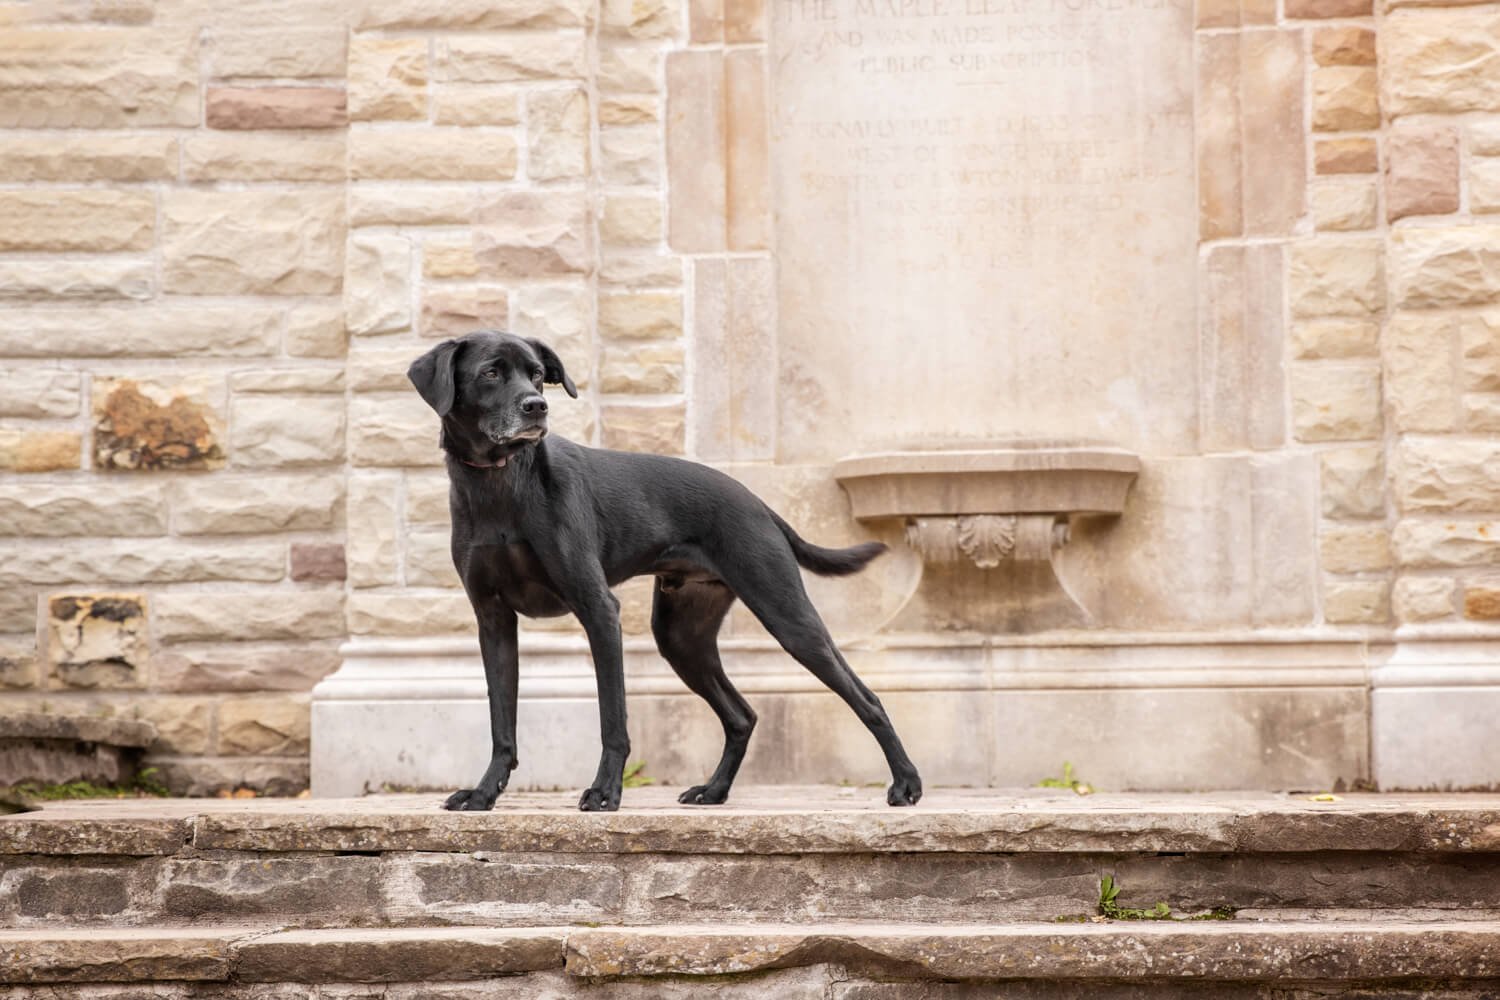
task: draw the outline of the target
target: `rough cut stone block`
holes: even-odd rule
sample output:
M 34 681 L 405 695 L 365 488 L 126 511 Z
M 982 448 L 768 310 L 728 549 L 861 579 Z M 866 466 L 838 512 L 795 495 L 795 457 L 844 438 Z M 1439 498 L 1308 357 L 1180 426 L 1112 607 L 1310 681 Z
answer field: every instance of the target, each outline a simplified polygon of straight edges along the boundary
M 631 126 L 613 126 L 600 129 L 600 174 L 606 184 L 634 186 L 660 185 L 663 176 L 662 155 L 662 129 L 659 124 Z
M 1485 521 L 1452 521 L 1401 520 L 1393 533 L 1393 549 L 1400 565 L 1414 568 L 1483 566 L 1500 564 L 1500 523 Z
M 210 76 L 216 78 L 268 78 L 343 77 L 346 71 L 346 32 L 341 28 L 279 28 L 266 30 L 212 29 L 206 37 L 207 70 Z
M 344 389 L 344 371 L 339 368 L 319 367 L 250 370 L 231 373 L 229 379 L 230 388 L 235 392 L 258 393 L 342 393 Z
M 301 639 L 282 646 L 266 644 L 218 644 L 203 650 L 180 649 L 158 654 L 152 660 L 153 684 L 156 689 L 175 691 L 258 691 L 277 690 L 307 691 L 320 679 L 336 670 L 341 662 L 335 641 L 319 643 Z
M 287 354 L 296 357 L 338 358 L 346 355 L 348 342 L 341 302 L 320 302 L 302 302 L 288 313 L 284 344 Z
M 286 531 L 329 530 L 339 526 L 344 498 L 342 483 L 338 477 L 315 474 L 304 477 L 256 475 L 246 478 L 220 476 L 182 480 L 175 484 L 174 525 L 177 532 L 184 534 L 250 534 Z
M 1464 589 L 1463 612 L 1465 619 L 1485 621 L 1500 620 L 1500 581 L 1491 580 L 1480 583 L 1468 583 Z
M 1400 305 L 1415 308 L 1428 308 L 1484 304 L 1500 298 L 1500 226 L 1472 226 L 1401 228 L 1391 233 L 1389 256 L 1394 299 Z
M 344 290 L 345 324 L 349 333 L 356 336 L 396 332 L 409 329 L 412 323 L 410 278 L 413 247 L 405 235 L 358 232 L 349 238 L 345 261 Z
M 165 197 L 163 207 L 163 288 L 178 294 L 323 294 L 339 292 L 343 269 L 343 192 L 303 190 L 299 191 L 173 191 Z
M 272 354 L 280 324 L 280 312 L 261 306 L 240 304 L 235 306 L 168 307 L 131 309 L 108 307 L 0 310 L 0 355 L 15 357 L 166 357 L 205 356 L 239 357 Z
M 1324 517 L 1341 519 L 1382 517 L 1385 511 L 1385 483 L 1383 450 L 1378 447 L 1329 449 L 1320 454 L 1321 509 Z
M 14 369 L 0 371 L 0 417 L 69 417 L 78 414 L 81 403 L 81 375 L 76 372 L 60 371 L 53 369 Z
M 1404 9 L 1389 13 L 1381 24 L 1381 68 L 1385 109 L 1392 117 L 1425 112 L 1451 113 L 1500 110 L 1500 13 L 1487 6 L 1470 8 Z
M 681 345 L 649 343 L 633 347 L 606 348 L 600 366 L 600 386 L 602 392 L 632 394 L 667 394 L 683 392 L 684 357 Z
M 321 87 L 209 87 L 205 99 L 206 124 L 211 128 L 228 130 L 341 128 L 347 123 L 346 96 L 343 88 Z
M 169 698 L 153 693 L 149 697 L 126 708 L 124 714 L 131 718 L 148 723 L 157 730 L 157 738 L 148 749 L 151 754 L 203 754 L 209 752 L 213 713 L 213 703 L 207 699 Z
M 632 288 L 657 287 L 677 287 L 683 283 L 683 259 L 675 255 L 646 252 L 614 252 L 606 251 L 600 264 L 599 279 L 602 284 Z
M 678 36 L 683 27 L 684 13 L 681 0 L 602 0 L 600 16 L 602 33 L 608 36 L 636 39 L 653 39 L 672 38 Z
M 154 266 L 149 260 L 100 258 L 83 261 L 50 260 L 0 262 L 0 299 L 48 299 L 71 300 L 128 299 L 145 300 L 154 296 Z
M 1462 427 L 1469 432 L 1489 434 L 1500 432 L 1500 396 L 1486 395 L 1466 395 L 1462 398 L 1463 414 Z
M 1378 148 L 1375 140 L 1368 138 L 1350 138 L 1345 139 L 1318 140 L 1314 145 L 1315 171 L 1318 175 L 1329 175 L 1373 173 L 1378 169 Z
M 620 95 L 601 99 L 598 115 L 598 119 L 601 125 L 630 125 L 651 123 L 659 121 L 662 115 L 661 102 L 657 97 L 650 95 Z
M 766 0 L 725 0 L 725 39 L 730 45 L 766 41 Z M 1274 7 L 1269 6 L 1265 0 L 1244 0 L 1247 23 L 1274 23 L 1275 16 Z
M 1464 440 L 1441 437 L 1411 437 L 1402 439 L 1397 452 L 1396 485 L 1402 511 L 1425 512 L 1430 511 L 1483 513 L 1500 510 L 1500 441 L 1484 440 Z
M 471 190 L 442 185 L 391 185 L 359 184 L 350 186 L 348 208 L 350 226 L 396 225 L 401 226 L 449 225 L 468 225 L 474 217 L 477 199 Z
M 1459 151 L 1457 130 L 1448 128 L 1395 128 L 1387 135 L 1385 174 L 1387 219 L 1391 221 L 1408 216 L 1452 213 L 1459 209 Z
M 184 31 L 152 31 L 133 29 L 94 29 L 86 31 L 65 28 L 57 30 L 0 30 L 0 128 L 118 128 L 164 126 L 195 126 L 199 123 L 198 54 L 194 34 Z
M 93 536 L 148 536 L 164 534 L 167 529 L 166 503 L 159 485 L 110 482 L 82 483 L 0 483 L 0 535 L 27 537 Z
M 1383 256 L 1381 244 L 1373 241 L 1339 242 L 1321 241 L 1294 243 L 1289 251 L 1288 289 L 1293 315 L 1300 317 L 1337 316 L 1364 316 L 1378 312 L 1384 304 Z
M 1285 12 L 1288 18 L 1316 19 L 1370 16 L 1372 12 L 1372 0 L 1286 0 Z
M 405 570 L 404 584 L 415 587 L 457 588 L 461 586 L 452 558 L 450 532 L 445 531 L 414 531 L 406 533 Z
M 1331 66 L 1316 68 L 1313 72 L 1313 128 L 1318 131 L 1332 132 L 1343 131 L 1365 131 L 1378 128 L 1380 123 L 1377 75 L 1374 68 L 1361 66 Z
M 1325 572 L 1338 573 L 1358 573 L 1384 570 L 1391 566 L 1388 532 L 1384 525 L 1351 527 L 1339 526 L 1324 528 L 1319 537 L 1320 565 Z
M 348 629 L 355 635 L 415 636 L 454 635 L 473 635 L 476 631 L 474 612 L 464 593 L 408 593 L 396 594 L 357 592 L 348 595 Z
M 182 158 L 184 176 L 189 180 L 210 181 L 228 180 L 245 181 L 277 180 L 292 181 L 342 181 L 345 175 L 345 137 L 313 134 L 295 135 L 274 135 L 202 133 L 189 136 L 184 142 Z
M 345 409 L 343 398 L 245 394 L 236 396 L 230 407 L 232 434 L 230 442 L 236 466 L 290 466 L 339 462 L 344 456 Z
M 668 455 L 682 455 L 685 451 L 685 410 L 682 404 L 639 406 L 619 405 L 602 407 L 601 417 L 603 446 L 612 449 Z
M 1458 317 L 1462 354 L 1463 384 L 1471 390 L 1500 391 L 1500 314 L 1492 311 Z
M 1447 578 L 1406 576 L 1398 579 L 1393 589 L 1392 598 L 1393 611 L 1397 620 L 1403 622 L 1418 622 L 1451 617 L 1455 609 L 1456 584 L 1454 580 Z
M 1388 321 L 1386 336 L 1386 387 L 1397 429 L 1404 431 L 1441 431 L 1454 429 L 1457 420 L 1455 356 L 1457 321 L 1452 315 L 1399 311 Z
M 222 375 L 195 374 L 159 379 L 94 377 L 91 386 L 94 467 L 100 469 L 130 470 L 215 469 L 225 465 L 223 389 Z
M 474 246 L 475 239 L 471 237 L 455 242 L 450 239 L 433 239 L 424 241 L 422 245 L 423 261 L 422 273 L 424 278 L 439 280 L 474 278 L 479 276 L 479 265 Z
M 9 182 L 45 181 L 61 182 L 166 180 L 175 177 L 178 143 L 176 138 L 149 134 L 109 135 L 82 135 L 66 133 L 11 133 L 0 148 L 0 179 Z
M 1340 179 L 1315 182 L 1310 191 L 1315 226 L 1318 231 L 1354 231 L 1374 228 L 1377 222 L 1377 187 L 1373 179 L 1361 178 Z
M 659 47 L 649 44 L 638 45 L 613 44 L 601 47 L 596 80 L 600 92 L 607 94 L 627 93 L 636 94 L 652 94 L 660 88 L 658 83 L 663 53 Z
M 442 464 L 442 453 L 438 445 L 439 424 L 437 417 L 414 391 L 395 398 L 355 397 L 350 406 L 350 459 L 355 466 L 427 466 Z
M 1316 441 L 1362 440 L 1379 437 L 1381 429 L 1380 375 L 1376 366 L 1333 365 L 1324 364 L 1294 366 L 1291 378 L 1293 415 L 1298 441 Z
M 363 6 L 354 25 L 361 29 L 460 29 L 481 30 L 513 28 L 562 28 L 583 26 L 593 6 L 582 0 L 508 0 L 504 3 L 496 3 L 492 0 L 452 0 L 436 7 L 424 0 L 383 0 Z
M 1327 584 L 1323 593 L 1324 619 L 1331 624 L 1378 624 L 1390 620 L 1390 584 L 1386 581 L 1365 581 L 1349 581 Z
M 1348 25 L 1315 28 L 1312 37 L 1312 49 L 1314 60 L 1319 66 L 1372 66 L 1376 64 L 1376 36 L 1374 31 L 1364 27 Z
M 590 273 L 593 266 L 592 222 L 586 198 L 582 193 L 558 191 L 527 191 L 501 194 L 480 207 L 474 235 L 474 253 L 482 273 L 489 278 L 529 278 Z
M 0 190 L 0 251 L 81 251 L 104 252 L 150 249 L 152 245 L 156 210 L 153 196 L 146 191 L 91 190 Z
M 598 327 L 602 337 L 632 340 L 676 338 L 682 334 L 682 297 L 677 292 L 645 292 L 625 293 L 611 292 L 600 294 L 598 302 Z
M 1500 158 L 1485 158 L 1475 157 L 1470 159 L 1468 174 L 1469 204 L 1470 210 L 1476 213 L 1489 213 L 1500 212 Z
M 400 528 L 398 512 L 399 477 L 392 475 L 353 475 L 349 479 L 346 515 L 347 531 L 348 580 L 355 587 L 370 587 L 398 583 L 397 540 Z
M 563 91 L 533 91 L 527 97 L 528 160 L 527 175 L 532 181 L 547 181 L 583 177 L 589 172 L 590 156 L 590 119 L 588 94 L 582 88 Z
M 410 364 L 421 351 L 413 346 L 373 349 L 362 343 L 360 349 L 350 354 L 347 367 L 350 388 L 357 392 L 378 391 L 411 392 L 413 387 L 405 374 Z
M 538 338 L 555 350 L 577 385 L 585 388 L 590 382 L 590 359 L 592 355 L 593 297 L 586 286 L 579 284 L 553 285 L 524 287 L 517 292 L 514 331 L 521 336 Z
M 355 35 L 350 39 L 348 79 L 350 118 L 357 121 L 380 120 L 419 120 L 427 118 L 428 42 L 426 38 L 386 38 Z
M 298 697 L 266 697 L 228 700 L 221 702 L 218 711 L 218 751 L 223 754 L 258 755 L 304 755 L 308 752 L 310 739 L 309 707 L 307 701 Z
M 439 338 L 458 337 L 479 329 L 509 329 L 509 299 L 505 290 L 489 286 L 430 290 L 424 293 L 420 321 L 420 332 L 423 337 Z
M 1334 319 L 1310 320 L 1295 324 L 1291 335 L 1293 357 L 1304 360 L 1335 359 L 1378 356 L 1379 324 L 1370 320 L 1332 318 Z
M 449 500 L 450 485 L 446 474 L 418 472 L 407 472 L 405 513 L 407 522 L 414 525 L 433 525 L 447 527 L 450 523 Z
M 425 128 L 409 130 L 374 130 L 358 128 L 351 130 L 349 138 L 349 177 L 354 180 L 389 179 L 506 181 L 515 178 L 517 163 L 516 139 L 508 133 L 450 128 Z
M 209 930 L 152 930 L 110 934 L 95 932 L 60 934 L 22 941 L 10 947 L 7 961 L 18 971 L 12 982 L 31 983 L 80 982 L 84 983 L 117 982 L 151 983 L 155 981 L 223 981 L 229 977 L 231 942 L 243 931 L 217 929 Z M 80 989 L 43 987 L 48 993 L 80 996 Z
M 689 41 L 696 44 L 722 44 L 724 40 L 723 28 L 724 10 L 724 0 L 689 0 L 688 6 L 689 34 Z
M 221 580 L 246 580 L 274 582 L 285 577 L 285 544 L 273 541 L 238 541 L 222 539 L 205 542 L 153 540 L 149 545 L 121 538 L 91 542 L 88 546 L 60 550 L 55 544 L 38 540 L 3 551 L 8 574 L 16 580 L 45 584 L 88 584 L 102 581 L 139 584 Z
M 600 225 L 600 240 L 607 245 L 634 246 L 647 246 L 659 244 L 662 234 L 662 205 L 659 197 L 646 195 L 616 195 L 606 197 Z
M 672 110 L 667 123 L 666 146 L 672 181 L 669 190 L 669 246 L 678 251 L 700 253 L 724 250 L 727 244 L 727 188 L 724 56 L 719 50 L 690 50 L 671 53 L 666 60 L 667 100 Z
M 468 83 L 492 83 L 550 79 L 583 79 L 587 74 L 585 35 L 572 33 L 530 35 L 456 36 L 437 41 L 436 51 L 439 78 L 446 81 Z
M 296 582 L 333 582 L 345 580 L 347 575 L 344 546 L 340 544 L 322 544 L 294 543 L 290 549 L 290 577 Z
M 343 634 L 343 594 L 322 590 L 281 591 L 260 590 L 235 593 L 203 592 L 164 593 L 154 597 L 153 616 L 156 636 L 163 641 L 200 641 L 334 638 Z
M 295 796 L 307 790 L 309 765 L 305 759 L 251 757 L 163 758 L 158 764 L 161 780 L 175 795 L 197 797 L 223 795 L 248 790 L 267 796 Z
M 0 429 L 0 469 L 20 473 L 27 473 L 77 469 L 81 466 L 82 447 L 81 436 L 74 431 L 20 431 Z
M 58 684 L 90 688 L 124 688 L 145 686 L 144 671 L 149 655 L 146 627 L 146 598 L 139 594 L 79 594 L 49 597 L 47 621 L 47 658 Z
M 521 118 L 519 94 L 516 88 L 497 88 L 486 86 L 448 86 L 437 87 L 432 94 L 434 123 L 438 125 L 467 126 L 507 126 L 520 124 Z
M 1500 156 L 1500 123 L 1486 120 L 1480 120 L 1470 124 L 1468 128 L 1468 152 L 1475 156 Z

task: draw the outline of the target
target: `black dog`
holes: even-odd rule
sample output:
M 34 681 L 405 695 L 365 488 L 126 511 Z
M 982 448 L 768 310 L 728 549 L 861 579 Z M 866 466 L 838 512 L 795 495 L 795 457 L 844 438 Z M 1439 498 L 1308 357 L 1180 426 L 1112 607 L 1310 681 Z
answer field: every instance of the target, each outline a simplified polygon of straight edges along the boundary
M 917 803 L 921 782 L 877 697 L 851 672 L 806 594 L 797 565 L 827 576 L 855 573 L 886 548 L 878 542 L 835 551 L 811 545 L 740 483 L 714 470 L 679 459 L 595 449 L 547 435 L 543 383 L 561 384 L 571 397 L 578 392 L 554 351 L 537 340 L 483 330 L 437 346 L 410 365 L 409 379 L 442 419 L 441 443 L 449 471 L 453 559 L 477 617 L 488 691 L 493 748 L 490 763 L 476 787 L 452 794 L 446 809 L 489 810 L 518 762 L 515 736 L 518 676 L 517 613 L 539 618 L 574 613 L 586 631 L 597 675 L 603 750 L 596 777 L 579 801 L 581 810 L 617 810 L 628 751 L 619 605 L 609 587 L 641 574 L 655 575 L 652 627 L 660 652 L 689 688 L 709 702 L 727 734 L 722 758 L 709 781 L 682 794 L 683 803 L 723 803 L 742 760 L 757 717 L 722 670 L 716 636 L 733 600 L 739 596 L 784 648 L 849 704 L 879 742 L 894 777 L 886 798 L 892 806 Z

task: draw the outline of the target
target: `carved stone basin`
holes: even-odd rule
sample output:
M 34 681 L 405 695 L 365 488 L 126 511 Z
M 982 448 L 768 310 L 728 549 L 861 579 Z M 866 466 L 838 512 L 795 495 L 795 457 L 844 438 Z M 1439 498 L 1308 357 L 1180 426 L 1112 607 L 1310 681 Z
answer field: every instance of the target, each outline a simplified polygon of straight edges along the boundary
M 1128 492 L 1140 469 L 1139 457 L 1122 449 L 1101 445 L 1037 443 L 985 449 L 882 453 L 847 458 L 835 464 L 834 475 L 849 495 L 854 516 L 861 521 L 903 520 L 908 543 L 923 557 L 924 572 L 915 592 L 890 623 L 894 629 L 966 629 L 1013 632 L 1090 625 L 1092 617 L 1072 596 L 1056 572 L 1055 555 L 1069 539 L 1069 526 L 1075 517 L 1116 517 L 1123 513 Z

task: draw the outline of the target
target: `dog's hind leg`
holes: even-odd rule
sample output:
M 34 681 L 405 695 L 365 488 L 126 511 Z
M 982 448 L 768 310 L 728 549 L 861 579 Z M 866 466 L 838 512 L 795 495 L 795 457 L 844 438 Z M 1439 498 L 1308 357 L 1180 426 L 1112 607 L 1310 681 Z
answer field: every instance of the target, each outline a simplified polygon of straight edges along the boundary
M 707 782 L 684 791 L 678 801 L 690 804 L 718 804 L 724 802 L 746 752 L 749 738 L 756 722 L 756 714 L 724 674 L 717 646 L 717 634 L 735 596 L 731 590 L 718 582 L 667 582 L 657 577 L 653 597 L 652 628 L 660 652 L 684 683 L 710 705 L 724 727 L 725 745 L 721 760 Z

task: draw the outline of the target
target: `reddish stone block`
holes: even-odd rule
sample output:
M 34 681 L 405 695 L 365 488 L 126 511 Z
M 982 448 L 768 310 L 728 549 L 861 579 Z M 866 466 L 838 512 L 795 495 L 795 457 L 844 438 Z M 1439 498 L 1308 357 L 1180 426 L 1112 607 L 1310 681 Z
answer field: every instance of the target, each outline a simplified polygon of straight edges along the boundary
M 206 104 L 206 121 L 210 128 L 234 130 L 261 129 L 307 129 L 344 127 L 347 123 L 346 92 L 340 88 L 316 87 L 221 87 L 208 89 Z
M 343 581 L 346 577 L 346 565 L 345 550 L 342 544 L 299 544 L 291 545 L 291 578 L 296 581 Z

